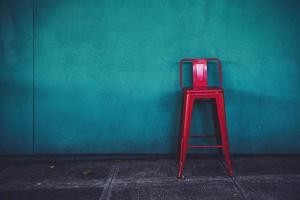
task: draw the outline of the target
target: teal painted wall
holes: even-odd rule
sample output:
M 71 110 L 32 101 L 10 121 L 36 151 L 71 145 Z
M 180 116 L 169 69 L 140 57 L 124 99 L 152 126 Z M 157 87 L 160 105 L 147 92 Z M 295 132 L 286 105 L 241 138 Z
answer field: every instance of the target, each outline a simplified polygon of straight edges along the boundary
M 33 37 L 32 32 L 33 22 L 32 17 L 33 9 L 31 0 L 18 1 L 0 0 L 0 84 L 0 154 L 29 154 L 33 152 L 33 95 Z
M 0 49 L 0 121 L 0 154 L 79 154 L 102 153 L 174 153 L 176 149 L 176 140 L 179 130 L 180 106 L 181 100 L 178 79 L 178 61 L 184 57 L 219 57 L 223 62 L 223 70 L 227 117 L 232 153 L 300 153 L 300 24 L 300 5 L 297 1 L 263 0 L 242 1 L 236 0 L 213 1 L 209 0 L 170 1 L 166 0 L 148 1 L 130 0 L 126 1 L 118 0 L 32 0 L 1 0 Z M 204 121 L 209 115 L 210 106 L 200 106 L 194 114 L 193 130 L 211 130 L 212 120 Z

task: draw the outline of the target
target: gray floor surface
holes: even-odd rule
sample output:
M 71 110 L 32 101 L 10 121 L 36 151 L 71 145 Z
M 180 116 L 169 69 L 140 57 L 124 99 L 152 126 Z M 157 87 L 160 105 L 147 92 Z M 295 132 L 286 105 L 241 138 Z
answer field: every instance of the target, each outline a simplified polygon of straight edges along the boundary
M 175 159 L 164 159 L 160 158 L 156 159 L 93 161 L 78 161 L 9 162 L 0 162 L 0 200 L 98 200 L 151 200 L 155 199 L 164 200 L 192 200 L 196 199 L 211 200 L 219 199 L 230 200 L 300 200 L 300 156 L 241 156 L 232 158 L 235 172 L 235 177 L 231 178 L 227 176 L 223 162 L 214 158 L 198 158 L 188 159 L 184 170 L 185 179 L 180 180 L 176 178 L 177 170 L 177 163 Z

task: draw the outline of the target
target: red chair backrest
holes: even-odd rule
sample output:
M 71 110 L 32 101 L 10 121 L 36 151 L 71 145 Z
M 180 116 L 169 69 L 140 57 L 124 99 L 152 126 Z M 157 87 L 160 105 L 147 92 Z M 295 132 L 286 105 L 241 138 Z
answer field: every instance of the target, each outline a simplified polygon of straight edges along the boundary
M 207 87 L 207 65 L 209 61 L 216 61 L 218 66 L 219 74 L 219 86 L 222 87 L 222 69 L 221 62 L 219 59 L 215 58 L 185 58 L 180 61 L 180 87 L 183 88 L 182 79 L 182 67 L 183 63 L 190 62 L 192 63 L 193 67 L 193 89 L 200 89 L 206 87 Z

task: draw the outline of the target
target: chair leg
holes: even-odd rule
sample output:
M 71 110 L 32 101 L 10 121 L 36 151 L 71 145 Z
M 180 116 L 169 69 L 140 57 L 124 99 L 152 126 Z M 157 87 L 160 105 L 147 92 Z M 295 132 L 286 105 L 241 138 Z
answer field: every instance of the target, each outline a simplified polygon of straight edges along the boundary
M 214 99 L 214 101 L 212 105 L 212 113 L 213 117 L 214 131 L 216 139 L 216 143 L 219 145 L 222 145 L 221 135 L 220 126 L 219 119 L 218 121 L 217 105 L 216 99 Z M 222 149 L 218 148 L 217 151 L 220 156 L 222 156 Z
M 183 123 L 185 116 L 185 112 L 186 100 L 185 95 L 183 95 L 182 102 L 181 112 L 180 119 L 180 127 L 179 131 L 180 129 L 178 136 L 177 154 L 177 158 L 179 161 L 181 154 L 181 143 L 183 131 Z
M 222 143 L 226 166 L 229 176 L 233 176 L 233 171 L 231 162 L 229 149 L 228 138 L 226 122 L 226 118 L 224 102 L 223 94 L 219 94 L 216 101 L 217 101 L 217 108 L 219 121 L 220 127 L 221 137 Z
M 192 114 L 193 107 L 194 101 L 192 97 L 188 95 L 187 95 L 183 98 L 185 98 L 184 113 L 183 119 L 181 140 L 180 155 L 179 165 L 178 174 L 178 178 L 182 178 L 183 176 L 183 169 L 185 164 L 186 156 L 188 148 L 188 143 L 190 126 Z

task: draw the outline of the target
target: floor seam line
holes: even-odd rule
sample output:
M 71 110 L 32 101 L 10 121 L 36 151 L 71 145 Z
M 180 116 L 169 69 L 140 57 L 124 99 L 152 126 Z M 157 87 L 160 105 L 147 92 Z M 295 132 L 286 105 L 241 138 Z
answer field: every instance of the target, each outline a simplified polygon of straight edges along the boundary
M 106 186 L 105 186 L 101 195 L 100 194 L 99 200 L 107 200 L 111 197 L 110 196 L 112 185 L 112 183 L 114 179 L 116 172 L 117 167 L 115 164 L 113 170 L 111 177 L 110 175 L 110 179 L 107 182 Z
M 240 184 L 236 182 L 235 177 L 230 177 L 231 182 L 232 182 L 237 190 L 240 194 L 244 200 L 248 200 L 246 193 Z M 221 165 L 224 169 L 225 170 L 227 171 L 227 169 L 223 161 L 219 161 L 221 162 Z
M 248 200 L 246 193 L 243 188 L 235 179 L 235 177 L 231 177 L 231 179 L 233 183 L 241 195 L 242 195 L 243 199 Z

